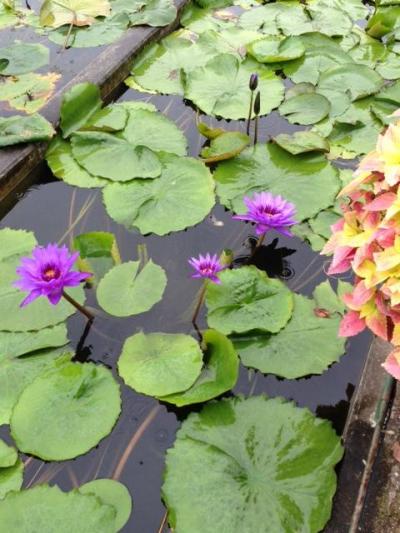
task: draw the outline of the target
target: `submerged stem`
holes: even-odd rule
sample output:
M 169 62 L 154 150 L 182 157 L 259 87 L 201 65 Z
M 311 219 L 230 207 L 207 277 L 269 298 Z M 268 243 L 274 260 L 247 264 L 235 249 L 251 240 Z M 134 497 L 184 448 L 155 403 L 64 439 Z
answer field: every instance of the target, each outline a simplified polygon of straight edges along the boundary
M 63 291 L 62 295 L 66 300 L 84 315 L 85 315 L 90 322 L 92 322 L 95 318 L 93 314 L 88 311 L 85 307 L 80 304 L 64 291 Z

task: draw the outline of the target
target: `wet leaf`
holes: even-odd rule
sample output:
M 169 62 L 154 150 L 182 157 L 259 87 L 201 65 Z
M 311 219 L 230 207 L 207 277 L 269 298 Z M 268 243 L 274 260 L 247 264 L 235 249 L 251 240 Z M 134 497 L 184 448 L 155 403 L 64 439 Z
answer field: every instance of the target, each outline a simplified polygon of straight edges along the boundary
M 15 43 L 7 47 L 0 48 L 0 71 L 1 75 L 15 75 L 29 73 L 49 63 L 49 49 L 42 45 L 37 43 L 35 44 L 16 41 Z M 3 59 L 6 63 L 2 69 Z
M 239 360 L 231 341 L 221 333 L 215 330 L 206 330 L 202 334 L 206 348 L 204 356 L 204 365 L 200 374 L 192 386 L 183 392 L 160 397 L 161 401 L 172 403 L 180 407 L 186 405 L 205 402 L 220 395 L 228 391 L 234 387 L 238 378 Z
M 199 161 L 192 158 L 165 155 L 160 158 L 162 162 L 162 172 L 160 177 L 152 180 L 134 180 L 126 184 L 113 184 L 106 187 L 103 192 L 103 198 L 108 215 L 119 223 L 131 228 L 138 228 L 142 234 L 153 233 L 164 235 L 173 231 L 178 231 L 194 225 L 202 221 L 210 211 L 215 203 L 214 192 L 214 184 L 211 174 L 205 165 Z
M 205 148 L 201 152 L 201 156 L 205 161 L 207 163 L 212 163 L 232 158 L 240 153 L 250 144 L 250 140 L 249 136 L 240 132 L 224 132 L 211 141 L 210 146 Z
M 178 432 L 174 447 L 168 450 L 162 492 L 169 512 L 170 526 L 177 531 L 205 531 L 210 532 L 229 531 L 281 533 L 285 531 L 308 531 L 314 533 L 323 529 L 330 516 L 332 500 L 336 487 L 335 464 L 341 459 L 343 451 L 338 437 L 329 422 L 316 418 L 308 409 L 298 408 L 293 404 L 279 398 L 252 397 L 247 399 L 236 398 L 210 403 L 199 413 L 191 413 Z
M 290 123 L 305 125 L 309 125 L 317 123 L 328 115 L 331 107 L 328 99 L 321 95 L 316 93 L 308 93 L 298 95 L 284 101 L 279 108 L 280 113 L 285 116 Z
M 0 116 L 0 147 L 4 147 L 21 143 L 40 141 L 45 141 L 51 139 L 55 133 L 53 126 L 45 118 L 38 114 L 34 114 L 28 117 L 20 116 L 15 116 L 4 118 Z
M 108 0 L 45 0 L 41 6 L 40 11 L 40 24 L 43 26 L 49 26 L 55 28 L 62 26 L 66 24 L 78 26 L 83 26 L 90 25 L 95 21 L 95 17 L 109 15 L 111 8 L 110 4 Z
M 246 332 L 255 329 L 268 332 L 276 332 L 283 328 L 291 316 L 293 307 L 293 297 L 291 292 L 281 281 L 268 278 L 265 272 L 259 270 L 253 266 L 248 266 L 238 269 L 222 271 L 219 276 L 221 284 L 211 283 L 207 285 L 206 298 L 206 303 L 208 311 L 207 318 L 208 325 L 226 334 Z
M 60 79 L 61 75 L 54 73 L 50 73 L 45 75 L 31 73 L 13 77 L 8 77 L 0 86 L 0 101 L 7 101 L 10 107 L 19 110 L 24 111 L 29 114 L 34 113 L 44 106 L 54 91 L 56 82 Z
M 188 335 L 159 333 L 146 334 L 142 332 L 126 339 L 118 364 L 118 372 L 126 385 L 141 393 L 152 396 L 163 396 L 184 391 L 191 387 L 201 372 L 202 362 L 202 353 L 197 341 Z
M 102 104 L 99 87 L 94 84 L 85 82 L 75 85 L 63 94 L 60 113 L 60 125 L 64 138 L 69 137 L 73 132 L 78 130 L 87 123 L 90 118 L 101 108 Z
M 97 290 L 97 298 L 100 306 L 108 313 L 115 316 L 124 317 L 139 314 L 150 310 L 155 304 L 161 300 L 167 283 L 167 278 L 163 268 L 149 260 L 146 264 L 141 265 L 139 261 L 132 261 L 118 265 L 110 269 L 100 281 Z
M 132 500 L 128 489 L 121 483 L 112 479 L 96 479 L 78 487 L 79 493 L 84 494 L 92 494 L 98 498 L 104 504 L 114 507 L 116 511 L 115 524 L 115 530 L 116 532 L 121 530 L 129 519 L 132 509 Z
M 316 133 L 308 131 L 301 131 L 291 134 L 279 134 L 274 138 L 274 142 L 290 153 L 294 155 L 302 154 L 303 153 L 316 151 L 329 152 L 329 143 L 323 137 Z
M 15 517 L 18 516 L 19 533 L 28 533 L 33 531 L 48 532 L 56 525 L 58 533 L 69 533 L 73 531 L 81 533 L 116 533 L 116 512 L 114 508 L 108 505 L 104 505 L 99 498 L 91 494 L 82 494 L 78 491 L 74 490 L 67 493 L 62 492 L 57 486 L 40 485 L 29 489 L 10 493 L 4 500 L 0 501 L 0 519 L 2 526 L 8 531 L 15 529 Z
M 73 458 L 85 453 L 96 445 L 110 433 L 120 413 L 121 403 L 119 387 L 109 370 L 102 366 L 97 366 L 92 363 L 67 363 L 59 368 L 41 374 L 24 389 L 13 409 L 10 422 L 11 433 L 20 450 L 46 460 L 64 460 Z

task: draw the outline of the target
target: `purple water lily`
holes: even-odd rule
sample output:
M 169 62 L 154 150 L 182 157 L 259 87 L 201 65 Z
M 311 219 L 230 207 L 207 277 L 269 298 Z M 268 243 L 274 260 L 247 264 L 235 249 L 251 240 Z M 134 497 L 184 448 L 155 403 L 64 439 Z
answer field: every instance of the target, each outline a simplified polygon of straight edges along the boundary
M 91 277 L 91 273 L 84 273 L 71 270 L 79 255 L 78 252 L 70 254 L 66 245 L 60 247 L 55 244 L 49 244 L 45 247 L 39 246 L 35 247 L 32 253 L 32 257 L 25 257 L 21 259 L 21 263 L 15 272 L 22 278 L 14 282 L 14 286 L 24 291 L 29 291 L 28 295 L 20 304 L 22 308 L 41 296 L 46 296 L 51 304 L 57 305 L 63 295 L 64 287 L 70 287 L 77 286 L 83 281 Z
M 212 282 L 220 284 L 220 281 L 217 275 L 220 271 L 224 270 L 225 267 L 221 264 L 217 254 L 211 256 L 208 252 L 204 257 L 200 254 L 198 258 L 193 257 L 188 261 L 191 266 L 195 269 L 196 273 L 192 275 L 192 278 L 197 278 L 210 279 Z
M 273 229 L 287 236 L 292 236 L 288 228 L 297 223 L 294 218 L 296 211 L 295 205 L 280 196 L 275 196 L 268 192 L 254 193 L 254 198 L 244 197 L 244 202 L 247 208 L 247 213 L 243 215 L 235 215 L 233 218 L 240 220 L 248 221 L 256 224 L 256 233 L 260 236 Z

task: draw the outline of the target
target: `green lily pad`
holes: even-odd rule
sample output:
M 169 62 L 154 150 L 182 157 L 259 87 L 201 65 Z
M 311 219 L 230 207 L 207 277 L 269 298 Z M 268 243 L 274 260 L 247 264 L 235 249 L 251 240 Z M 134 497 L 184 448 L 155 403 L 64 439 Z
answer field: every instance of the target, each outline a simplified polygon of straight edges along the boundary
M 259 270 L 253 266 L 247 266 L 239 269 L 225 270 L 220 273 L 221 284 L 207 284 L 206 303 L 208 311 L 207 318 L 209 326 L 226 334 L 246 332 L 255 329 L 270 332 L 277 332 L 283 328 L 290 318 L 293 307 L 293 297 L 291 292 L 281 281 L 268 278 L 265 272 Z
M 172 0 L 148 0 L 144 2 L 141 0 L 135 0 L 133 4 L 133 12 L 129 12 L 130 24 L 133 26 L 139 25 L 160 26 L 165 26 L 173 22 L 177 15 L 177 10 Z M 139 7 L 135 11 L 135 3 Z
M 314 93 L 308 93 L 306 94 L 301 94 L 284 101 L 279 108 L 280 113 L 285 116 L 290 123 L 305 125 L 309 125 L 317 123 L 328 115 L 331 107 L 329 100 L 320 94 Z
M 0 48 L 0 71 L 1 75 L 17 75 L 31 72 L 49 63 L 49 49 L 42 45 L 37 43 L 35 44 L 16 41 L 15 43 L 7 47 Z
M 330 517 L 333 496 L 336 488 L 335 464 L 341 459 L 343 451 L 340 441 L 329 422 L 315 417 L 308 409 L 300 408 L 280 398 L 253 397 L 247 399 L 237 398 L 210 403 L 199 413 L 192 413 L 183 423 L 173 447 L 167 453 L 165 479 L 162 490 L 163 498 L 168 508 L 170 525 L 176 531 L 205 531 L 209 533 L 240 531 L 244 533 L 276 533 L 301 531 L 315 533 L 322 530 Z
M 13 409 L 10 422 L 11 433 L 20 450 L 46 460 L 62 460 L 71 459 L 85 453 L 95 446 L 110 433 L 120 413 L 121 403 L 119 387 L 109 370 L 102 366 L 97 366 L 91 363 L 67 363 L 57 369 L 40 374 L 37 378 L 24 389 Z
M 353 21 L 346 12 L 346 8 L 340 9 L 336 6 L 332 5 L 331 0 L 327 0 L 324 2 L 318 2 L 314 5 L 312 4 L 308 7 L 308 11 L 312 19 L 312 27 L 314 31 L 322 33 L 331 37 L 336 36 L 344 36 L 351 32 L 353 25 Z
M 187 143 L 186 138 L 181 130 L 170 120 L 162 114 L 143 109 L 139 109 L 130 111 L 128 121 L 122 135 L 132 146 L 143 146 L 157 152 L 165 152 L 183 156 L 187 154 Z
M 142 234 L 153 233 L 164 235 L 173 231 L 178 231 L 194 225 L 202 221 L 210 211 L 215 203 L 213 179 L 207 167 L 199 161 L 192 158 L 165 155 L 160 158 L 163 166 L 161 176 L 153 180 L 134 180 L 126 184 L 113 184 L 106 187 L 103 192 L 103 200 L 109 216 L 119 223 L 129 227 L 137 227 Z
M 4 468 L 0 468 L 0 503 L 3 498 L 11 491 L 17 491 L 22 487 L 23 479 L 24 465 L 22 461 L 18 459 L 14 465 Z M 3 522 L 2 525 L 3 528 Z
M 78 235 L 73 240 L 73 249 L 79 252 L 78 265 L 80 271 L 85 272 L 91 272 L 93 275 L 88 281 L 96 286 L 100 280 L 114 265 L 122 263 L 115 235 L 109 232 L 90 232 Z
M 400 6 L 390 6 L 378 7 L 368 21 L 366 28 L 367 33 L 372 37 L 376 39 L 379 39 L 390 33 L 394 32 L 394 36 L 396 39 L 400 20 Z
M 55 88 L 56 82 L 60 79 L 60 75 L 55 73 L 43 74 L 29 73 L 16 76 L 8 77 L 0 86 L 0 101 L 6 101 L 11 108 L 23 111 L 29 114 L 35 113 L 44 106 L 53 93 Z
M 68 343 L 67 328 L 65 324 L 61 323 L 53 326 L 41 329 L 37 331 L 17 331 L 13 332 L 5 331 L 0 331 L 0 352 L 1 356 L 19 357 L 28 353 L 47 348 L 52 348 L 64 346 Z
M 201 156 L 205 161 L 207 163 L 212 163 L 232 158 L 240 153 L 250 144 L 250 140 L 249 136 L 240 132 L 223 132 L 210 142 L 210 146 L 205 148 L 201 152 Z
M 29 533 L 37 530 L 43 533 L 50 533 L 55 527 L 58 533 L 71 533 L 72 531 L 82 533 L 116 533 L 115 525 L 116 515 L 115 509 L 109 505 L 103 504 L 100 499 L 92 494 L 81 494 L 77 489 L 64 494 L 57 486 L 40 485 L 30 489 L 9 493 L 4 500 L 0 501 L 0 521 L 6 532 L 15 530 L 16 518 L 18 516 L 18 533 Z
M 114 507 L 116 511 L 115 524 L 115 530 L 116 532 L 121 530 L 129 519 L 132 509 L 132 500 L 128 489 L 121 483 L 112 479 L 95 479 L 79 487 L 79 493 L 84 494 L 92 494 L 102 501 L 102 503 Z
M 278 15 L 284 10 L 283 2 L 281 3 L 272 3 L 251 9 L 244 12 L 240 17 L 238 22 L 239 26 L 247 30 L 256 31 L 269 35 L 279 35 L 280 31 L 276 20 Z
M 25 255 L 29 255 L 34 247 L 38 244 L 33 232 L 24 230 L 19 230 L 8 228 L 4 228 L 0 230 L 0 261 Z
M 371 124 L 356 123 L 356 125 L 338 122 L 334 126 L 331 133 L 328 138 L 331 148 L 331 152 L 337 157 L 341 157 L 345 159 L 351 159 L 360 155 L 366 154 L 375 149 L 378 136 L 382 129 L 381 123 Z
M 27 117 L 22 116 L 0 117 L 0 147 L 4 147 L 22 143 L 41 141 L 45 141 L 51 139 L 55 133 L 53 126 L 43 117 L 36 113 Z
M 292 134 L 279 134 L 273 139 L 275 143 L 293 155 L 316 151 L 329 152 L 329 144 L 325 138 L 316 133 L 308 131 L 300 131 Z
M 248 117 L 250 99 L 249 80 L 252 73 L 257 73 L 259 78 L 258 89 L 261 94 L 261 115 L 267 114 L 282 102 L 284 89 L 282 81 L 270 70 L 251 59 L 247 59 L 242 63 L 234 56 L 230 54 L 220 54 L 208 62 L 204 67 L 200 67 L 187 73 L 185 93 L 185 97 L 190 100 L 206 114 L 214 116 L 220 116 L 227 119 L 239 119 Z
M 17 462 L 18 456 L 17 450 L 13 447 L 8 445 L 0 438 L 0 469 L 12 466 Z
M 255 368 L 265 373 L 271 373 L 289 379 L 293 379 L 313 374 L 321 374 L 333 363 L 339 360 L 345 351 L 345 339 L 338 337 L 339 324 L 341 317 L 336 315 L 321 318 L 316 315 L 317 306 L 316 302 L 301 295 L 294 295 L 294 308 L 292 317 L 284 329 L 274 335 L 263 335 L 258 332 L 234 339 L 234 344 L 244 365 Z
M 75 160 L 91 174 L 114 181 L 128 181 L 134 178 L 154 178 L 160 175 L 161 171 L 161 164 L 156 154 L 148 148 L 143 146 L 133 146 L 125 140 L 112 135 L 108 133 L 98 132 L 75 132 L 71 138 L 72 153 Z
M 318 154 L 304 154 L 293 156 L 275 144 L 271 143 L 267 145 L 261 144 L 245 150 L 237 157 L 219 164 L 214 174 L 214 178 L 217 184 L 217 193 L 222 204 L 238 213 L 242 213 L 246 210 L 242 198 L 258 192 L 267 190 L 276 195 L 279 194 L 296 205 L 297 213 L 296 220 L 300 221 L 315 216 L 319 211 L 332 205 L 339 190 L 340 186 L 337 172 L 324 157 Z
M 95 112 L 84 125 L 79 129 L 85 131 L 92 131 L 115 132 L 123 130 L 125 128 L 128 118 L 128 110 L 118 104 L 112 104 Z
M 118 370 L 119 374 L 126 384 L 138 392 L 152 396 L 164 396 L 187 390 L 192 386 L 200 374 L 202 366 L 202 352 L 196 340 L 190 336 L 181 334 L 152 333 L 147 335 L 142 332 L 127 339 L 124 344 L 121 355 L 118 361 Z
M 274 36 L 270 36 L 255 41 L 250 44 L 247 49 L 251 56 L 261 63 L 273 63 L 292 60 L 303 56 L 305 52 L 305 48 L 300 38 L 296 37 L 287 37 L 283 39 Z
M 108 271 L 100 281 L 97 290 L 97 298 L 100 306 L 108 313 L 115 316 L 122 317 L 139 314 L 150 310 L 155 304 L 161 300 L 167 283 L 167 278 L 163 268 L 149 260 L 146 264 L 141 265 L 139 261 L 132 261 L 115 266 Z
M 324 91 L 327 90 L 343 92 L 348 89 L 353 101 L 378 92 L 384 86 L 384 80 L 378 73 L 366 66 L 352 63 L 331 68 L 321 73 L 318 84 L 318 90 Z
M 54 369 L 57 364 L 62 364 L 67 360 L 72 357 L 72 354 L 61 356 L 59 351 L 50 350 L 41 352 L 25 357 L 13 357 L 0 355 L 0 388 L 2 392 L 0 399 L 0 425 L 9 423 L 12 410 L 19 396 L 28 384 L 29 384 L 38 376 L 47 369 Z
M 101 108 L 102 104 L 99 87 L 94 84 L 85 82 L 75 85 L 63 94 L 60 113 L 60 125 L 64 138 L 68 137 L 75 131 L 79 130 L 89 119 L 93 115 Z
M 95 176 L 86 171 L 83 167 L 78 164 L 74 158 L 72 152 L 71 144 L 57 136 L 51 143 L 46 153 L 46 160 L 53 174 L 60 179 L 69 185 L 84 188 L 99 188 L 109 184 L 109 180 Z
M 231 341 L 226 336 L 215 330 L 207 330 L 202 333 L 203 341 L 206 346 L 204 357 L 204 365 L 200 374 L 192 386 L 184 392 L 158 397 L 161 401 L 172 403 L 180 407 L 186 405 L 205 402 L 222 394 L 232 389 L 235 385 L 238 379 L 239 359 Z

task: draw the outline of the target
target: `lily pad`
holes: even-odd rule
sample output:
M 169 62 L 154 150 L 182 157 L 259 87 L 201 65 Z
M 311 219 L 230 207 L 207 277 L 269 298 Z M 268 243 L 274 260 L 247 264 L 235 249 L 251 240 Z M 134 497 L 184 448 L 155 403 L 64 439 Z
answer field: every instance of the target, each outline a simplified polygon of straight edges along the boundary
M 214 174 L 217 185 L 217 192 L 222 204 L 238 213 L 242 213 L 246 210 L 242 198 L 258 192 L 267 190 L 276 195 L 279 194 L 296 205 L 297 213 L 296 220 L 300 221 L 315 216 L 319 211 L 332 205 L 339 190 L 340 184 L 337 172 L 323 156 L 316 154 L 305 154 L 293 156 L 275 144 L 260 144 L 245 150 L 237 157 L 219 164 Z
M 329 152 L 329 144 L 325 138 L 316 133 L 308 131 L 300 131 L 292 134 L 279 134 L 273 139 L 275 143 L 293 155 L 316 151 Z
M 1 356 L 19 357 L 28 353 L 47 348 L 52 348 L 64 346 L 68 343 L 66 324 L 62 323 L 53 326 L 41 329 L 37 331 L 18 331 L 14 332 L 4 331 L 0 331 L 0 352 Z
M 328 99 L 321 95 L 316 93 L 308 93 L 306 94 L 301 94 L 284 101 L 279 108 L 280 113 L 286 117 L 289 122 L 294 124 L 309 125 L 317 123 L 328 115 L 331 107 Z
M 134 180 L 126 184 L 113 184 L 106 187 L 103 192 L 103 198 L 107 212 L 115 221 L 128 227 L 137 227 L 142 234 L 153 233 L 164 235 L 173 231 L 178 231 L 194 225 L 202 221 L 210 211 L 215 203 L 214 192 L 214 184 L 211 174 L 204 164 L 192 158 L 165 155 L 160 158 L 162 162 L 162 172 L 160 177 L 152 180 Z
M 210 142 L 210 146 L 205 148 L 201 152 L 201 156 L 205 161 L 207 163 L 212 163 L 232 158 L 240 153 L 250 144 L 250 140 L 249 136 L 240 132 L 223 132 Z
M 248 399 L 236 398 L 207 404 L 200 413 L 192 413 L 183 423 L 173 447 L 167 452 L 165 480 L 162 490 L 164 500 L 169 511 L 170 526 L 177 531 L 205 531 L 209 533 L 240 531 L 244 533 L 281 533 L 285 531 L 304 531 L 315 533 L 322 530 L 330 517 L 333 496 L 336 488 L 335 464 L 341 459 L 343 451 L 340 441 L 328 421 L 316 418 L 308 409 L 300 408 L 280 398 L 253 397 Z
M 19 110 L 24 111 L 29 114 L 34 113 L 44 106 L 54 91 L 56 82 L 60 79 L 60 75 L 56 73 L 50 73 L 45 75 L 32 73 L 12 77 L 8 77 L 0 86 L 0 101 L 7 101 L 10 107 Z
M 4 147 L 22 143 L 41 141 L 45 141 L 51 139 L 55 133 L 53 126 L 45 118 L 38 114 L 34 114 L 27 117 L 22 116 L 0 117 L 0 147 Z
M 93 275 L 88 281 L 96 286 L 100 280 L 114 265 L 122 263 L 115 235 L 109 232 L 91 232 L 82 234 L 76 236 L 73 241 L 73 249 L 79 251 L 78 266 L 80 271 L 85 272 L 91 272 Z
M 79 487 L 79 493 L 84 494 L 92 494 L 102 501 L 102 503 L 114 507 L 116 511 L 115 524 L 115 532 L 120 531 L 124 526 L 130 517 L 132 509 L 132 500 L 128 489 L 121 483 L 112 479 L 95 479 Z
M 21 460 L 17 460 L 14 465 L 4 468 L 0 468 L 0 503 L 3 498 L 11 491 L 17 491 L 21 488 L 23 481 L 24 464 Z
M 30 254 L 33 248 L 38 244 L 33 232 L 24 230 L 19 230 L 8 228 L 4 228 L 0 230 L 0 261 L 16 258 L 26 254 Z
M 335 314 L 335 309 L 330 317 L 330 309 L 326 309 L 328 316 L 320 318 L 316 313 L 318 306 L 316 302 L 301 295 L 294 295 L 294 308 L 292 317 L 284 329 L 274 335 L 260 335 L 258 332 L 234 339 L 234 344 L 244 365 L 255 368 L 265 373 L 270 373 L 289 379 L 294 379 L 313 374 L 321 374 L 333 363 L 339 360 L 345 351 L 345 339 L 338 337 L 339 324 L 341 317 Z
M 17 462 L 18 456 L 17 450 L 13 447 L 8 445 L 0 438 L 0 468 L 4 468 L 12 466 Z
M 305 52 L 305 48 L 301 40 L 297 37 L 287 37 L 283 39 L 274 36 L 270 36 L 265 38 L 257 40 L 249 45 L 247 49 L 251 56 L 261 63 L 274 63 L 293 60 L 303 56 Z
M 140 261 L 132 261 L 115 266 L 108 271 L 100 281 L 97 290 L 97 298 L 100 305 L 106 312 L 114 316 L 123 317 L 139 314 L 150 310 L 155 304 L 161 300 L 167 283 L 167 278 L 164 270 L 150 260 L 145 264 L 141 266 Z
M 110 132 L 112 133 L 121 131 L 125 128 L 128 118 L 128 110 L 119 104 L 112 104 L 95 112 L 84 125 L 79 129 L 86 131 L 97 131 Z
M 60 113 L 60 125 L 64 138 L 69 137 L 73 132 L 78 130 L 101 108 L 102 104 L 99 87 L 94 84 L 85 82 L 75 85 L 63 94 Z
M 206 347 L 204 357 L 204 366 L 199 376 L 190 388 L 183 392 L 160 397 L 161 401 L 172 403 L 180 407 L 186 405 L 204 402 L 216 397 L 228 391 L 234 387 L 238 379 L 239 359 L 231 341 L 226 336 L 215 330 L 207 330 L 202 333 L 203 341 Z
M 15 43 L 7 47 L 0 48 L 0 71 L 1 75 L 17 75 L 31 72 L 49 63 L 49 49 L 41 44 L 26 43 L 17 41 Z
M 177 10 L 172 0 L 148 0 L 144 3 L 143 0 L 134 0 L 133 5 L 129 14 L 130 22 L 132 26 L 140 25 L 159 26 L 165 26 L 173 22 L 177 15 Z M 134 9 L 136 5 L 138 9 Z
M 24 389 L 13 409 L 10 422 L 11 433 L 20 450 L 46 460 L 62 460 L 71 459 L 85 453 L 96 445 L 110 433 L 120 413 L 121 403 L 119 387 L 109 370 L 102 366 L 97 366 L 91 363 L 67 363 L 57 369 L 43 373 Z
M 40 24 L 43 26 L 49 26 L 55 28 L 68 24 L 79 26 L 91 25 L 95 21 L 95 17 L 109 15 L 111 7 L 108 0 L 63 0 L 63 4 L 55 0 L 45 0 L 41 6 L 40 11 Z
M 19 396 L 28 384 L 44 371 L 48 369 L 54 369 L 57 364 L 62 364 L 70 358 L 72 354 L 61 356 L 59 351 L 50 350 L 36 353 L 27 357 L 13 357 L 0 355 L 0 388 L 2 392 L 0 399 L 0 425 L 9 423 L 12 410 Z
M 108 133 L 98 132 L 75 132 L 71 138 L 72 153 L 75 160 L 91 174 L 114 181 L 128 181 L 138 177 L 143 178 L 153 178 L 159 176 L 161 172 L 161 164 L 156 154 L 151 150 L 143 146 L 139 146 L 135 147 L 125 140 L 112 135 Z
M 253 266 L 247 266 L 239 269 L 225 270 L 220 273 L 221 284 L 207 284 L 206 303 L 208 311 L 207 319 L 209 326 L 226 334 L 247 332 L 256 329 L 268 332 L 277 332 L 283 328 L 290 318 L 293 308 L 293 297 L 291 292 L 281 281 L 268 278 L 265 272 L 259 270 Z
M 322 91 L 336 91 L 343 92 L 348 89 L 353 101 L 378 92 L 384 86 L 384 80 L 378 73 L 366 66 L 352 63 L 331 68 L 321 73 L 318 84 L 318 88 Z
M 7 532 L 15 530 L 16 518 L 18 516 L 18 527 L 20 533 L 28 533 L 34 531 L 39 531 L 43 533 L 50 533 L 52 528 L 57 527 L 57 533 L 69 533 L 73 531 L 81 533 L 116 533 L 115 525 L 116 513 L 115 509 L 109 505 L 103 504 L 100 499 L 92 494 L 82 494 L 76 490 L 66 493 L 62 492 L 57 486 L 40 485 L 30 489 L 9 493 L 4 500 L 0 501 L 0 522 Z
M 206 114 L 214 116 L 220 116 L 227 119 L 239 119 L 248 117 L 250 96 L 249 85 L 249 80 L 252 73 L 257 73 L 259 78 L 258 89 L 261 94 L 261 116 L 266 114 L 279 105 L 283 97 L 284 87 L 282 81 L 270 70 L 251 59 L 247 59 L 242 63 L 234 56 L 230 54 L 219 54 L 205 65 L 187 73 L 185 93 L 185 97 L 190 100 Z
M 152 396 L 164 396 L 187 390 L 192 386 L 200 374 L 202 365 L 202 352 L 196 340 L 190 336 L 181 334 L 172 334 L 158 333 L 146 334 L 142 332 L 126 339 L 118 364 L 118 370 L 119 374 L 126 384 L 138 392 Z

